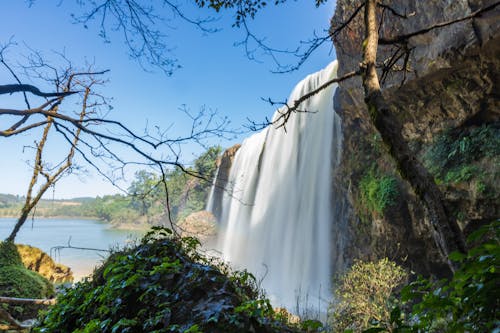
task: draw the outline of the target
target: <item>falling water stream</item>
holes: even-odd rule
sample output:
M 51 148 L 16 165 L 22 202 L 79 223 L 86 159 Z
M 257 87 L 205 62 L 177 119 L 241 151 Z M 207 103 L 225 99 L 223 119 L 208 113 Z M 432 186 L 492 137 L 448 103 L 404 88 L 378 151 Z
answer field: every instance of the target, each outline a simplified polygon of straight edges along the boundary
M 283 306 L 293 311 L 300 311 L 297 306 L 324 309 L 329 300 L 332 274 L 330 241 L 333 219 L 332 176 L 340 158 L 341 150 L 341 131 L 340 120 L 333 109 L 333 95 L 337 85 L 331 85 L 303 103 L 299 109 L 307 112 L 293 113 L 286 125 L 286 130 L 270 126 L 246 139 L 236 153 L 222 200 L 218 246 L 226 260 L 239 269 L 245 268 L 262 280 L 262 284 L 275 306 Z M 337 66 L 336 60 L 321 71 L 308 76 L 295 87 L 288 100 L 292 102 L 336 76 Z M 274 114 L 274 119 L 279 116 L 279 110 Z M 208 209 L 214 203 L 210 200 Z

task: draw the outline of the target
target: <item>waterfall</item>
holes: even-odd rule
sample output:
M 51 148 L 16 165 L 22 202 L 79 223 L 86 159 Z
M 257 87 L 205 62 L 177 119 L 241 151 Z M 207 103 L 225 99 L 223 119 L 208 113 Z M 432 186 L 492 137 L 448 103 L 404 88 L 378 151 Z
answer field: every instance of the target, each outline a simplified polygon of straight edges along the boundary
M 332 275 L 331 266 L 332 250 L 330 244 L 333 219 L 332 176 L 339 161 L 341 152 L 341 131 L 340 120 L 333 110 L 333 95 L 337 85 L 331 85 L 302 104 L 300 109 L 309 111 L 292 114 L 285 129 L 269 127 L 247 138 L 236 153 L 229 173 L 229 177 L 222 200 L 218 246 L 225 259 L 238 269 L 246 268 L 260 279 L 274 306 L 284 306 L 295 312 L 297 303 L 302 307 L 320 307 L 319 311 L 326 311 L 325 302 L 329 302 Z M 293 101 L 316 88 L 336 75 L 337 65 L 336 60 L 323 70 L 308 76 L 295 87 L 288 100 Z M 274 115 L 275 119 L 279 114 L 279 110 Z

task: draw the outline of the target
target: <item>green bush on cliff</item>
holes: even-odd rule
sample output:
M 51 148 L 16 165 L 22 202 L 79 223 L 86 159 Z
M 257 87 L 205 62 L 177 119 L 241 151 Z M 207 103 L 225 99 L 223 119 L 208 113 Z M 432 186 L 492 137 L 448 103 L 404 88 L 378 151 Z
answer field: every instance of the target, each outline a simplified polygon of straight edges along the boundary
M 398 187 L 396 178 L 390 175 L 383 175 L 372 166 L 364 175 L 360 182 L 359 187 L 361 198 L 361 204 L 368 212 L 372 213 L 382 214 L 387 207 L 394 204 L 396 202 L 396 198 L 398 194 Z
M 13 242 L 7 242 L 3 241 L 5 242 L 0 242 L 0 267 L 12 265 L 15 265 L 22 266 L 22 262 L 16 246 Z
M 199 243 L 195 239 L 185 238 L 181 240 L 171 237 L 171 230 L 155 227 L 152 232 L 148 233 L 138 246 L 112 254 L 102 266 L 94 272 L 92 279 L 79 283 L 59 297 L 57 305 L 48 311 L 36 331 L 45 333 L 124 332 L 293 332 L 296 330 L 278 321 L 268 300 L 264 299 L 254 277 L 246 272 L 231 272 L 227 267 L 199 254 L 196 249 Z
M 447 332 L 500 332 L 500 290 L 497 285 L 500 280 L 500 221 L 497 220 L 491 224 L 483 227 L 468 237 L 471 244 L 486 236 L 487 240 L 474 247 L 466 254 L 454 252 L 450 255 L 450 259 L 456 262 L 459 266 L 450 280 L 433 281 L 428 279 L 420 278 L 405 288 L 402 293 L 403 301 L 413 302 L 409 318 L 415 331 L 429 332 L 443 326 Z
M 465 130 L 449 130 L 444 132 L 438 136 L 424 157 L 426 165 L 433 174 L 439 179 L 449 182 L 460 182 L 470 180 L 473 176 L 478 174 L 478 170 L 471 166 L 471 164 L 484 158 L 497 158 L 500 154 L 500 129 L 493 125 L 485 125 Z

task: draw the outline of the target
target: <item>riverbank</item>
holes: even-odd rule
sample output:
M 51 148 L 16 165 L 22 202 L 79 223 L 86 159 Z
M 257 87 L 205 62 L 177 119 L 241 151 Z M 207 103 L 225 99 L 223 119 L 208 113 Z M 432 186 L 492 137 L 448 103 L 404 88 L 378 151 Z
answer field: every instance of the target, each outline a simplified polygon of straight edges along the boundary
M 127 229 L 118 229 L 108 223 L 90 219 L 67 219 L 35 218 L 34 222 L 30 221 L 23 226 L 16 237 L 16 243 L 29 245 L 39 248 L 53 258 L 55 262 L 71 268 L 76 282 L 92 273 L 95 267 L 101 264 L 104 259 L 108 257 L 110 251 L 134 244 L 145 234 L 146 230 L 131 226 Z M 0 218 L 0 239 L 6 238 L 14 226 L 16 219 L 10 218 Z
M 83 216 L 61 215 L 55 215 L 53 216 L 35 216 L 34 219 L 39 220 L 55 220 L 53 219 L 62 220 L 79 220 L 96 221 L 108 225 L 111 229 L 121 230 L 128 231 L 126 230 L 135 231 L 146 231 L 152 227 L 152 225 L 146 223 L 126 222 L 121 222 L 117 223 L 113 222 L 108 222 L 92 216 Z M 10 219 L 17 220 L 18 215 L 0 215 L 0 219 Z

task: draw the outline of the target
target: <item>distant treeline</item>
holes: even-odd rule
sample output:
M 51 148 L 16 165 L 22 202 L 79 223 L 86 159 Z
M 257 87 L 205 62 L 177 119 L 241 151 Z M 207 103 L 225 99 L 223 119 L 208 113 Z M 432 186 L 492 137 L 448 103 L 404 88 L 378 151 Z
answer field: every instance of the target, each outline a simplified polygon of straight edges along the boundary
M 154 224 L 168 220 L 166 195 L 164 181 L 168 189 L 170 217 L 173 221 L 179 220 L 194 212 L 204 209 L 211 187 L 211 183 L 216 171 L 216 162 L 222 150 L 218 145 L 210 148 L 195 160 L 192 167 L 187 168 L 188 171 L 200 177 L 192 177 L 179 169 L 175 169 L 168 172 L 163 180 L 161 175 L 145 170 L 136 172 L 135 177 L 128 189 L 126 194 L 107 195 L 102 197 L 92 198 L 78 198 L 67 200 L 41 200 L 35 210 L 35 217 L 59 217 L 92 218 L 116 224 Z M 0 217 L 17 217 L 24 202 L 24 197 L 7 194 L 0 194 Z

